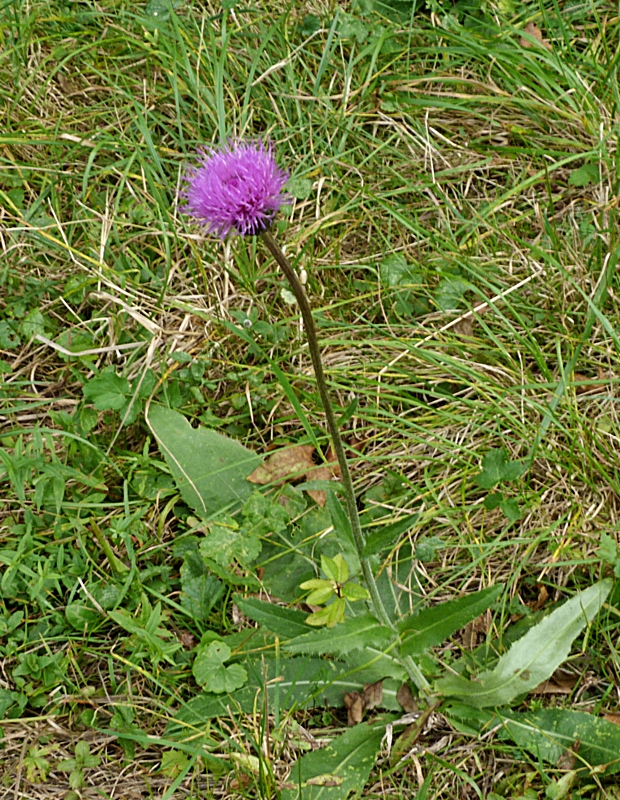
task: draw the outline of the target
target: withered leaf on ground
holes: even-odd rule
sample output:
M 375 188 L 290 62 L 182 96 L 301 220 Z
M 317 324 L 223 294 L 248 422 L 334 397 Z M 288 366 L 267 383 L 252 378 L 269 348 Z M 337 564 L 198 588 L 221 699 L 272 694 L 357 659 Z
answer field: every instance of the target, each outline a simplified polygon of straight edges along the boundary
M 230 788 L 236 790 L 246 789 L 249 785 L 251 779 L 250 776 L 244 773 L 240 773 L 234 778 L 232 780 L 230 784 Z
M 533 690 L 532 694 L 567 695 L 572 693 L 579 679 L 580 676 L 557 669 L 550 679 L 540 684 Z
M 315 450 L 313 445 L 298 445 L 273 452 L 274 453 L 266 458 L 263 464 L 255 469 L 247 478 L 248 481 L 255 484 L 264 485 L 272 483 L 282 483 L 289 479 L 300 478 L 316 466 L 313 457 Z
M 357 690 L 344 694 L 344 704 L 347 709 L 348 715 L 347 725 L 351 726 L 359 724 L 362 720 L 364 709 L 362 696 Z
M 524 32 L 538 41 L 540 45 L 549 50 L 553 49 L 548 39 L 544 39 L 542 31 L 535 22 L 529 22 L 524 28 Z M 530 39 L 524 36 L 519 39 L 519 46 L 527 49 L 535 46 Z
M 620 713 L 607 713 L 603 715 L 603 719 L 613 724 L 620 725 Z
M 366 684 L 363 689 L 362 696 L 364 710 L 373 709 L 381 704 L 383 697 L 383 690 L 382 679 L 372 684 Z
M 478 642 L 478 634 L 487 634 L 491 624 L 492 618 L 490 610 L 487 611 L 466 625 L 463 631 L 463 645 L 466 649 L 471 650 L 477 646 Z
M 383 697 L 382 679 L 374 683 L 364 685 L 362 693 L 356 691 L 352 691 L 344 694 L 344 704 L 347 709 L 348 715 L 348 725 L 350 726 L 361 723 L 363 715 L 366 710 L 373 709 L 381 704 Z
M 538 587 L 538 596 L 536 600 L 526 604 L 530 607 L 532 611 L 536 612 L 543 608 L 549 598 L 549 594 L 547 588 L 543 585 L 541 583 Z
M 326 454 L 327 462 L 315 467 L 306 474 L 307 481 L 330 480 L 334 477 L 339 478 L 341 474 L 340 467 L 337 461 L 336 455 L 331 445 Z M 321 508 L 326 504 L 326 491 L 318 489 L 316 490 L 308 490 L 308 493 Z
M 418 705 L 412 691 L 407 683 L 403 683 L 398 690 L 396 698 L 398 702 L 405 712 L 410 713 L 415 713 L 418 709 Z
M 577 761 L 577 754 L 581 745 L 581 741 L 577 738 L 568 750 L 566 750 L 559 758 L 556 763 L 556 766 L 560 769 L 569 771 L 574 769 Z
M 179 640 L 185 649 L 193 649 L 196 643 L 194 635 L 189 631 L 185 629 L 180 629 L 177 634 Z

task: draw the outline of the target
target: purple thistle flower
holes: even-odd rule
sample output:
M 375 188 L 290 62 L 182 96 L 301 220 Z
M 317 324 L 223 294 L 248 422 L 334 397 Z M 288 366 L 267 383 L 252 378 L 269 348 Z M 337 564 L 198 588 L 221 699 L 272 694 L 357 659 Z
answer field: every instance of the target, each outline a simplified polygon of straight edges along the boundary
M 277 211 L 289 198 L 282 191 L 289 177 L 276 163 L 271 146 L 266 147 L 262 141 L 230 143 L 221 149 L 208 148 L 200 152 L 200 164 L 189 169 L 185 176 L 188 186 L 183 195 L 187 202 L 184 211 L 206 226 L 210 233 L 215 233 L 224 238 L 233 228 L 242 235 L 257 235 L 269 227 Z

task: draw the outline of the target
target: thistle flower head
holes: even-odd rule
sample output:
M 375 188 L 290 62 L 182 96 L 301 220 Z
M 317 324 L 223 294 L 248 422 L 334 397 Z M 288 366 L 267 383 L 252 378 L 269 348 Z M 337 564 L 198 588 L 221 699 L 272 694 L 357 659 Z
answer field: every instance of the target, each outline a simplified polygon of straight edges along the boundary
M 207 227 L 208 231 L 224 238 L 233 228 L 242 235 L 256 235 L 268 228 L 278 210 L 288 199 L 283 190 L 289 176 L 278 167 L 270 146 L 266 146 L 260 141 L 226 145 L 222 149 L 207 148 L 201 152 L 198 165 L 189 169 L 185 176 L 188 186 L 183 195 L 186 201 L 185 211 Z

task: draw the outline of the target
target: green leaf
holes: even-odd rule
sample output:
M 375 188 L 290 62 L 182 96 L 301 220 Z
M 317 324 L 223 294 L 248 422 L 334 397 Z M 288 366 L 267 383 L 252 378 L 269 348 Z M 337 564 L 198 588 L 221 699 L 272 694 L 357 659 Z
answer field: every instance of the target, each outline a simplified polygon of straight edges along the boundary
M 553 780 L 546 788 L 545 793 L 546 800 L 563 800 L 568 794 L 574 786 L 578 774 L 576 770 L 571 770 L 557 780 Z
M 342 706 L 344 693 L 359 690 L 366 683 L 371 683 L 384 676 L 373 668 L 356 671 L 347 663 L 313 657 L 286 657 L 276 661 L 270 658 L 244 662 L 249 677 L 247 684 L 230 696 L 203 692 L 184 704 L 179 710 L 167 730 L 168 735 L 190 735 L 197 729 L 205 729 L 211 718 L 221 716 L 229 717 L 231 713 L 250 713 L 256 708 L 273 707 L 276 702 L 283 708 L 302 708 L 325 703 L 334 706 Z M 396 694 L 403 680 L 402 674 L 397 681 L 384 681 L 382 706 L 394 710 L 399 710 Z
M 16 348 L 20 343 L 20 338 L 11 326 L 6 320 L 0 320 L 0 349 L 5 350 Z
M 350 521 L 346 512 L 332 488 L 328 487 L 326 490 L 326 504 L 337 539 L 347 559 L 347 562 L 355 576 L 361 571 L 361 566 L 359 562 L 359 557 L 356 549 Z
M 370 594 L 366 588 L 354 582 L 347 582 L 342 587 L 342 596 L 353 602 L 357 600 L 366 599 L 370 599 Z
M 419 655 L 429 648 L 443 643 L 448 637 L 487 610 L 504 590 L 504 584 L 500 584 L 469 595 L 445 602 L 431 608 L 425 609 L 413 617 L 408 617 L 399 624 L 399 630 L 405 637 L 400 651 L 405 655 Z
M 182 607 L 196 620 L 206 620 L 215 604 L 220 598 L 225 590 L 224 584 L 217 578 L 210 574 L 205 563 L 197 551 L 186 553 L 180 572 L 181 584 L 182 589 L 180 599 Z
M 522 462 L 518 461 L 510 461 L 504 448 L 497 448 L 486 453 L 483 459 L 482 466 L 482 472 L 477 476 L 476 481 L 479 486 L 484 489 L 491 489 L 500 482 L 506 482 L 515 480 L 524 472 L 525 468 Z
M 434 300 L 439 309 L 445 311 L 456 310 L 461 307 L 464 294 L 467 292 L 470 287 L 468 283 L 460 279 L 452 277 L 446 277 L 441 280 L 434 294 Z
M 506 704 L 527 693 L 549 678 L 567 657 L 573 641 L 588 623 L 592 621 L 602 606 L 611 589 L 612 581 L 604 580 L 577 594 L 534 626 L 501 657 L 494 669 L 480 674 L 475 681 L 470 681 L 459 675 L 448 676 L 436 682 L 438 691 L 449 696 L 457 696 L 476 707 L 500 706 Z
M 379 269 L 379 274 L 382 286 L 391 288 L 405 285 L 417 284 L 421 282 L 419 273 L 411 266 L 401 254 L 394 254 L 385 258 L 381 263 Z
M 323 572 L 327 575 L 328 579 L 338 584 L 343 584 L 349 579 L 349 571 L 347 563 L 341 554 L 337 554 L 333 559 L 323 555 L 321 557 L 321 564 Z
M 306 624 L 313 626 L 325 626 L 330 629 L 341 623 L 344 618 L 346 606 L 344 598 L 337 598 L 333 603 L 320 610 L 313 613 L 306 617 Z
M 307 37 L 317 32 L 321 27 L 321 21 L 319 17 L 313 14 L 307 14 L 301 23 L 300 30 L 303 37 Z
M 266 536 L 273 533 L 285 530 L 289 519 L 289 514 L 277 499 L 265 496 L 258 491 L 254 491 L 245 503 L 242 509 L 242 514 L 245 523 L 244 527 L 256 536 Z
M 260 582 L 252 575 L 239 575 L 235 573 L 230 569 L 221 565 L 217 562 L 203 555 L 203 560 L 206 566 L 218 577 L 222 580 L 234 586 L 244 586 L 258 590 L 262 588 Z
M 362 553 L 363 557 L 368 557 L 377 553 L 394 545 L 398 538 L 404 533 L 410 530 L 419 518 L 419 514 L 415 514 L 409 515 L 390 524 L 379 528 L 371 528 L 368 533 Z
M 314 631 L 295 638 L 283 646 L 286 651 L 293 654 L 321 654 L 330 653 L 334 655 L 343 655 L 357 648 L 363 648 L 368 645 L 378 648 L 389 645 L 393 636 L 387 627 L 381 625 L 371 614 L 366 614 L 347 619 L 339 625 L 337 631 L 326 630 Z
M 510 522 L 515 522 L 521 518 L 521 510 L 517 500 L 513 498 L 507 499 L 500 503 L 501 510 Z
M 98 410 L 120 410 L 125 403 L 126 397 L 130 392 L 130 384 L 124 377 L 116 375 L 113 371 L 106 369 L 86 383 L 82 389 L 85 398 L 88 402 L 92 402 Z
M 42 336 L 45 332 L 45 324 L 44 317 L 38 309 L 32 309 L 20 324 L 20 332 L 24 337 L 26 339 L 30 339 L 38 334 Z
M 359 44 L 362 44 L 367 39 L 370 32 L 370 28 L 360 20 L 352 15 L 342 13 L 339 31 L 340 36 L 344 39 L 356 39 Z
M 520 461 L 517 460 L 513 461 L 507 461 L 502 472 L 501 480 L 504 482 L 509 482 L 517 479 L 525 472 L 525 465 Z
M 600 538 L 600 545 L 598 549 L 598 553 L 601 560 L 613 566 L 616 562 L 618 558 L 618 547 L 614 538 L 603 531 Z
M 528 750 L 537 758 L 555 764 L 561 756 L 578 742 L 580 746 L 576 750 L 576 767 L 599 767 L 608 765 L 602 774 L 609 775 L 620 771 L 620 726 L 584 712 L 565 709 L 552 708 L 523 713 L 506 711 L 497 714 L 504 727 L 505 733 L 518 745 Z
M 300 200 L 304 200 L 308 198 L 312 191 L 312 181 L 307 178 L 291 178 L 286 185 L 286 191 L 293 197 Z
M 175 779 L 183 770 L 188 768 L 190 760 L 188 755 L 178 750 L 170 750 L 162 753 L 160 772 L 169 778 Z
M 306 602 L 312 605 L 320 605 L 326 603 L 335 593 L 334 585 L 332 581 L 317 579 L 311 579 L 300 584 L 301 590 L 312 590 L 306 598 Z
M 153 432 L 185 502 L 201 515 L 208 516 L 250 496 L 254 487 L 245 479 L 261 462 L 261 458 L 235 440 L 225 437 L 211 429 L 200 427 L 195 430 L 181 414 L 158 405 L 151 405 L 147 421 Z
M 329 490 L 326 494 L 327 506 L 335 531 L 338 537 L 339 541 L 350 543 L 354 543 L 350 520 L 340 501 L 333 490 Z
M 83 770 L 78 768 L 70 772 L 69 778 L 69 782 L 70 788 L 77 791 L 83 788 L 85 783 Z
M 351 792 L 358 795 L 365 786 L 376 760 L 385 731 L 385 724 L 380 723 L 372 726 L 364 723 L 354 726 L 333 740 L 328 746 L 305 755 L 292 765 L 287 784 L 296 784 L 295 788 L 284 789 L 281 795 L 282 800 L 345 800 Z
M 234 595 L 234 601 L 243 614 L 252 620 L 258 623 L 276 635 L 287 638 L 291 638 L 303 635 L 308 632 L 308 628 L 304 621 L 306 616 L 303 612 L 252 598 L 244 598 L 239 595 Z
M 499 507 L 504 501 L 504 496 L 502 492 L 492 492 L 485 497 L 483 503 L 485 510 L 493 510 Z
M 65 609 L 65 615 L 67 620 L 72 627 L 80 631 L 90 630 L 97 622 L 101 621 L 102 617 L 100 613 L 95 610 L 92 606 L 88 606 L 83 603 L 75 602 L 67 605 Z
M 231 657 L 231 650 L 226 644 L 220 641 L 213 641 L 199 648 L 192 669 L 193 674 L 198 684 L 209 691 L 219 694 L 225 692 L 230 693 L 242 687 L 247 681 L 247 671 L 240 664 L 233 664 L 227 667 L 223 665 Z
M 442 704 L 442 715 L 445 715 L 451 726 L 460 732 L 472 736 L 478 736 L 483 730 L 489 730 L 492 724 L 496 722 L 493 712 L 488 710 L 475 708 L 459 702 L 451 701 Z
M 435 557 L 436 551 L 444 546 L 442 540 L 438 537 L 433 536 L 429 537 L 423 537 L 416 543 L 414 557 L 423 563 L 428 563 L 433 561 Z
M 571 186 L 583 187 L 600 180 L 600 172 L 598 164 L 586 164 L 576 169 L 572 170 L 567 183 Z
M 233 524 L 227 526 L 213 523 L 209 527 L 204 539 L 200 543 L 199 548 L 202 555 L 214 560 L 222 566 L 227 567 L 236 560 L 243 565 L 247 565 L 255 561 L 260 553 L 262 545 L 258 538 Z

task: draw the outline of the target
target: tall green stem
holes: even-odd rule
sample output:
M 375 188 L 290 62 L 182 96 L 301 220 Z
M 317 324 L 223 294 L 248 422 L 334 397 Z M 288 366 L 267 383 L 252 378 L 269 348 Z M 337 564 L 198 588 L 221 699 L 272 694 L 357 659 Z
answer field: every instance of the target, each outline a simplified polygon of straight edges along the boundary
M 341 473 L 341 478 L 354 541 L 360 562 L 363 576 L 371 597 L 371 601 L 376 614 L 380 621 L 394 631 L 395 627 L 386 610 L 378 590 L 374 575 L 367 558 L 363 556 L 364 539 L 358 512 L 354 488 L 342 440 L 327 388 L 316 328 L 311 309 L 304 287 L 270 231 L 265 231 L 261 235 L 268 249 L 282 270 L 292 289 L 300 308 L 318 389 Z M 412 680 L 420 691 L 427 695 L 430 691 L 430 686 L 414 661 L 408 656 L 401 656 L 400 660 Z

